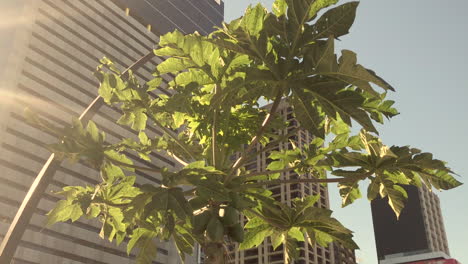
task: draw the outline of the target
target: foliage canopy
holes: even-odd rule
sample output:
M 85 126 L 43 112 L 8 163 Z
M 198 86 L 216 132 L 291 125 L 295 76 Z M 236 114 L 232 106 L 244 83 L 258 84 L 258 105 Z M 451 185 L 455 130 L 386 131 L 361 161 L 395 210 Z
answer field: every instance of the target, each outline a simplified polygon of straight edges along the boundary
M 139 248 L 138 263 L 150 263 L 157 253 L 155 240 L 174 240 L 182 258 L 193 251 L 195 243 L 199 243 L 207 256 L 208 263 L 225 263 L 224 244 L 238 241 L 240 249 L 256 247 L 268 236 L 275 248 L 282 244 L 287 248 L 286 261 L 297 257 L 297 241 L 306 241 L 326 246 L 330 242 L 337 241 L 350 248 L 357 248 L 350 231 L 332 217 L 330 210 L 314 207 L 319 196 L 309 196 L 294 200 L 291 206 L 277 202 L 265 186 L 277 184 L 312 182 L 317 183 L 338 183 L 344 207 L 361 197 L 358 184 L 368 180 L 367 198 L 388 197 L 388 202 L 398 217 L 408 196 L 401 185 L 413 185 L 446 190 L 460 185 L 444 162 L 434 159 L 431 154 L 406 146 L 386 146 L 380 140 L 375 125 L 398 114 L 393 101 L 385 99 L 387 92 L 395 89 L 373 72 L 357 63 L 356 53 L 344 49 L 339 57 L 335 54 L 334 41 L 348 32 L 355 18 L 358 2 L 350 2 L 331 8 L 338 0 L 275 0 L 272 14 L 260 5 L 248 8 L 244 16 L 223 26 L 208 36 L 202 36 L 197 33 L 185 35 L 177 31 L 161 36 L 159 46 L 154 52 L 165 59 L 154 71 L 154 80 L 142 84 L 131 72 L 125 79 L 109 59 L 103 59 L 95 74 L 101 82 L 99 93 L 106 103 L 123 111 L 116 123 L 130 127 L 137 132 L 138 138 L 128 138 L 110 144 L 92 121 L 85 125 L 76 120 L 68 127 L 56 127 L 32 113 L 28 113 L 29 120 L 38 126 L 59 136 L 58 143 L 47 146 L 62 159 L 85 162 L 101 171 L 102 182 L 95 186 L 65 187 L 61 193 L 64 197 L 49 214 L 49 224 L 61 221 L 75 221 L 81 217 L 98 218 L 102 225 L 100 236 L 119 243 L 128 238 L 128 253 L 134 248 Z M 244 165 L 257 155 L 256 147 L 259 143 L 265 149 L 287 139 L 291 135 L 279 135 L 273 132 L 289 126 L 276 114 L 281 101 L 288 101 L 301 128 L 308 131 L 315 137 L 309 146 L 270 153 L 269 159 L 273 160 L 265 172 L 248 171 Z M 149 154 L 154 151 L 165 153 L 179 163 L 175 168 L 143 167 L 135 164 L 124 153 L 135 152 L 141 160 L 152 161 Z M 161 176 L 161 185 L 135 185 L 136 176 L 130 176 L 135 169 Z M 167 74 L 174 76 L 165 89 L 172 94 L 156 93 Z M 283 179 L 280 173 L 293 170 L 302 176 L 296 179 Z M 350 125 L 362 126 L 360 134 L 352 135 Z M 157 127 L 162 135 L 156 135 L 146 129 L 148 125 Z M 260 99 L 273 103 L 267 108 L 259 106 Z M 249 219 L 244 226 L 239 220 L 240 214 Z M 319 11 L 329 8 L 318 18 Z M 328 178 L 327 172 L 338 177 Z M 239 152 L 238 159 L 231 159 Z

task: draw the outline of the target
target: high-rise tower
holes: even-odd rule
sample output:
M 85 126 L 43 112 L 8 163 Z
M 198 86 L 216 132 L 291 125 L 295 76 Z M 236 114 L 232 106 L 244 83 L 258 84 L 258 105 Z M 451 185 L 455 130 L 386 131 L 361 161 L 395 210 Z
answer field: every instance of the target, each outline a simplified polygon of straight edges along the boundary
M 283 100 L 277 112 L 289 126 L 283 130 L 277 131 L 278 135 L 286 135 L 291 134 L 288 139 L 274 146 L 269 146 L 265 152 L 259 143 L 256 149 L 258 155 L 245 165 L 245 169 L 253 172 L 266 170 L 267 166 L 271 162 L 268 158 L 272 151 L 280 151 L 292 149 L 294 143 L 297 148 L 302 148 L 310 143 L 313 139 L 311 134 L 307 131 L 302 129 L 298 129 L 298 124 L 294 117 L 292 108 Z M 300 258 L 294 263 L 303 264 L 348 264 L 355 263 L 353 257 L 349 261 L 351 252 L 348 253 L 344 248 L 332 243 L 329 247 L 324 247 L 317 245 L 312 245 L 300 241 Z M 273 198 L 290 206 L 293 199 L 304 197 L 310 195 L 318 195 L 321 197 L 315 205 L 316 207 L 329 208 L 329 204 L 328 191 L 327 187 L 316 183 L 300 183 L 296 184 L 286 184 L 275 186 L 270 186 L 269 189 L 272 193 Z M 259 247 L 241 251 L 237 250 L 233 244 L 230 248 L 230 263 L 241 264 L 275 264 L 284 263 L 284 250 L 283 246 L 279 246 L 276 250 L 273 250 L 270 239 L 266 239 Z M 281 179 L 297 179 L 299 176 L 292 170 L 281 174 Z M 335 252 L 344 257 L 342 262 L 335 262 Z
M 209 33 L 215 25 L 219 25 L 223 19 L 223 2 L 213 0 L 1 0 L 0 5 L 2 12 L 9 6 L 17 10 L 17 15 L 9 15 L 10 20 L 2 20 L 1 31 L 9 34 L 1 37 L 6 42 L 7 51 L 1 51 L 9 59 L 0 61 L 0 168 L 0 240 L 4 236 L 28 189 L 49 155 L 40 145 L 54 141 L 53 137 L 25 123 L 22 114 L 26 106 L 52 123 L 61 126 L 70 122 L 72 116 L 78 116 L 97 95 L 98 81 L 91 75 L 103 56 L 111 58 L 121 70 L 126 68 L 146 54 L 157 44 L 159 35 L 177 28 L 187 34 L 196 30 L 203 34 Z M 16 251 L 14 263 L 31 264 L 91 263 L 95 264 L 114 263 L 133 263 L 134 255 L 127 256 L 125 245 L 119 247 L 98 238 L 99 224 L 94 221 L 80 220 L 74 223 L 60 223 L 46 229 L 44 225 L 45 215 L 59 198 L 52 193 L 67 185 L 96 185 L 99 180 L 98 172 L 83 164 L 63 164 L 58 170 L 47 191 L 42 197 Z M 114 122 L 120 115 L 119 111 L 104 105 L 93 119 L 106 134 L 109 142 L 134 135 L 132 130 L 118 126 Z M 158 251 L 159 255 L 155 263 L 177 263 L 179 258 L 171 243 L 160 243 Z M 155 66 L 162 59 L 154 57 L 134 73 L 142 82 L 148 81 Z M 143 165 L 171 167 L 176 164 L 168 157 L 153 153 L 152 162 Z M 139 183 L 159 183 L 158 176 L 137 171 Z M 161 133 L 156 129 L 151 129 L 153 136 Z M 158 92 L 165 93 L 164 86 Z M 171 76 L 166 76 L 166 81 L 170 80 Z M 2 30 L 8 26 L 10 30 Z
M 429 253 L 428 257 L 435 258 L 448 258 L 449 252 L 438 196 L 425 187 L 418 188 L 414 186 L 403 186 L 408 194 L 408 200 L 398 220 L 387 203 L 387 199 L 375 199 L 371 204 L 375 237 L 378 257 L 380 263 L 407 263 L 400 258 L 404 257 L 411 259 L 422 260 L 416 255 L 422 255 Z

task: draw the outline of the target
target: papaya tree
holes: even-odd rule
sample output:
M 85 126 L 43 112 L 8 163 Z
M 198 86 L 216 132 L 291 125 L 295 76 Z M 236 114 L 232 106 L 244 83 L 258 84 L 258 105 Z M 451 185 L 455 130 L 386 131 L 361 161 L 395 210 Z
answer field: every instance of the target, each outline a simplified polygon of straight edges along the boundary
M 352 238 L 352 232 L 331 216 L 331 210 L 315 207 L 318 196 L 298 198 L 289 206 L 276 201 L 266 186 L 294 183 L 338 184 L 343 207 L 361 197 L 359 185 L 366 184 L 369 201 L 378 197 L 386 198 L 397 217 L 403 209 L 407 194 L 402 186 L 406 185 L 447 190 L 461 184 L 444 162 L 433 158 L 432 154 L 407 146 L 387 146 L 382 143 L 375 125 L 398 114 L 391 100 L 386 100 L 386 94 L 395 89 L 374 72 L 357 63 L 356 53 L 343 49 L 339 55 L 335 54 L 334 40 L 347 34 L 355 18 L 358 2 L 349 2 L 336 6 L 337 0 L 276 0 L 270 13 L 260 5 L 248 8 L 242 17 L 224 25 L 206 37 L 196 33 L 184 35 L 177 30 L 162 36 L 154 53 L 166 59 L 156 67 L 152 81 L 143 84 L 130 72 L 124 77 L 110 60 L 103 59 L 95 74 L 100 82 L 99 93 L 106 103 L 121 110 L 122 116 L 115 122 L 135 130 L 138 136 L 111 143 L 92 121 L 84 125 L 76 119 L 67 127 L 56 127 L 29 112 L 29 120 L 43 129 L 56 134 L 59 140 L 47 147 L 61 159 L 85 162 L 100 171 L 102 182 L 94 186 L 67 186 L 60 192 L 64 197 L 49 214 L 49 224 L 61 221 L 75 221 L 81 217 L 95 218 L 103 224 L 100 236 L 118 244 L 127 239 L 128 252 L 138 247 L 138 263 L 150 263 L 155 258 L 157 241 L 174 241 L 182 259 L 200 245 L 206 257 L 206 263 L 226 263 L 226 244 L 239 243 L 240 250 L 256 247 L 265 239 L 271 239 L 274 248 L 283 245 L 286 250 L 285 264 L 297 256 L 298 242 L 316 243 L 325 246 L 334 240 L 352 249 L 358 248 Z M 274 131 L 288 126 L 278 114 L 278 108 L 284 100 L 291 106 L 301 129 L 309 131 L 314 137 L 309 146 L 281 151 L 272 151 L 269 157 L 272 162 L 265 171 L 251 171 L 244 166 L 257 155 L 257 145 L 267 148 L 287 139 L 288 135 L 279 136 Z M 151 161 L 150 152 L 166 153 L 178 164 L 175 168 L 159 168 L 136 165 L 127 155 L 130 151 L 136 153 L 141 160 Z M 145 171 L 161 179 L 161 184 L 135 185 L 134 170 Z M 155 92 L 169 74 L 173 78 L 164 87 L 171 95 Z M 284 171 L 295 171 L 300 177 L 291 180 L 280 177 Z M 150 136 L 148 126 L 159 128 L 160 135 Z M 352 134 L 351 125 L 360 127 L 360 133 Z M 262 107 L 261 102 L 270 102 L 269 107 Z M 246 222 L 238 220 L 245 216 Z

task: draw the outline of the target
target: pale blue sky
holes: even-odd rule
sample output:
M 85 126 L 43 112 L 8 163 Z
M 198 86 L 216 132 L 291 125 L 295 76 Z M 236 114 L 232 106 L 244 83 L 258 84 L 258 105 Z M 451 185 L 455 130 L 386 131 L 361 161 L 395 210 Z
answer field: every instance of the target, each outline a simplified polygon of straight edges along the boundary
M 437 1 L 433 0 L 362 0 L 358 9 L 357 18 L 348 36 L 344 37 L 338 47 L 342 49 L 346 48 L 357 52 L 359 63 L 374 70 L 397 89 L 391 96 L 401 114 L 380 128 L 384 142 L 390 145 L 411 145 L 433 153 L 435 157 L 449 162 L 449 166 L 461 176 L 461 181 L 467 182 L 468 164 L 466 152 L 468 148 L 468 105 L 465 101 L 468 96 L 468 1 L 464 0 Z M 468 263 L 468 184 L 457 189 L 439 194 L 451 255 L 462 263 Z M 360 263 L 370 264 L 377 263 L 369 203 L 365 198 L 347 208 L 341 209 L 338 193 L 333 188 L 330 192 L 332 206 L 338 219 L 354 231 L 357 241 L 361 248 L 357 253 Z M 261 2 L 269 8 L 274 0 L 225 0 L 225 20 L 229 21 L 240 16 L 248 4 Z

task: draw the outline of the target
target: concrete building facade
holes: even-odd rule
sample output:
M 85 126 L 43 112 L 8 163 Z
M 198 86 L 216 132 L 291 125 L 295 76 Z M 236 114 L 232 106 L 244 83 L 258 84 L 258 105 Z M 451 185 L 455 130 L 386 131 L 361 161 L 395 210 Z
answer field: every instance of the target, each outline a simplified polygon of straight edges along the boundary
M 293 142 L 299 149 L 309 145 L 313 138 L 309 132 L 303 129 L 298 129 L 299 126 L 297 121 L 294 117 L 293 110 L 285 101 L 282 101 L 277 113 L 290 125 L 283 130 L 275 132 L 279 135 L 287 135 L 291 133 L 291 136 L 285 141 L 273 146 L 266 151 L 264 151 L 259 143 L 256 149 L 258 155 L 245 165 L 246 170 L 253 172 L 265 171 L 267 166 L 271 161 L 268 157 L 272 151 L 283 151 L 293 148 Z M 304 197 L 310 195 L 321 195 L 315 206 L 322 208 L 329 208 L 329 199 L 327 187 L 316 183 L 300 183 L 298 184 L 286 184 L 268 187 L 275 199 L 290 206 L 293 199 Z M 284 257 L 285 249 L 281 245 L 275 250 L 273 250 L 270 239 L 266 239 L 259 247 L 243 251 L 237 250 L 237 245 L 231 245 L 230 263 L 241 264 L 275 264 L 284 263 Z M 355 263 L 354 258 L 352 262 L 335 262 L 335 254 L 350 256 L 346 249 L 331 244 L 327 247 L 300 242 L 300 258 L 293 263 L 300 264 L 348 264 Z M 280 179 L 297 179 L 299 176 L 293 170 L 281 173 Z M 310 175 L 302 176 L 312 178 Z
M 27 107 L 58 127 L 69 123 L 72 117 L 78 116 L 97 95 L 98 81 L 91 75 L 103 56 L 112 59 L 120 69 L 124 69 L 149 52 L 157 44 L 159 35 L 176 28 L 186 33 L 196 30 L 205 35 L 223 20 L 223 3 L 215 0 L 192 1 L 188 0 L 131 0 L 4 0 L 0 5 L 0 9 L 7 4 L 16 8 L 18 17 L 11 17 L 13 30 L 9 30 L 8 51 L 3 51 L 9 58 L 2 61 L 0 88 L 0 194 L 0 239 L 2 239 L 33 180 L 45 162 L 50 153 L 41 146 L 55 141 L 52 135 L 46 134 L 27 124 L 23 117 L 23 110 Z M 72 165 L 64 163 L 59 169 L 47 191 L 42 198 L 16 252 L 14 260 L 16 264 L 109 263 L 134 263 L 135 254 L 127 255 L 125 245 L 117 246 L 98 237 L 100 227 L 97 221 L 80 220 L 74 223 L 60 223 L 49 228 L 45 228 L 45 215 L 59 199 L 52 191 L 57 191 L 67 185 L 96 185 L 100 179 L 97 171 L 81 163 Z M 121 114 L 118 110 L 104 105 L 93 119 L 106 134 L 109 141 L 114 142 L 124 137 L 135 137 L 135 131 L 113 124 Z M 158 259 L 153 263 L 179 263 L 179 258 L 172 243 L 159 243 L 158 248 Z M 162 59 L 155 57 L 136 71 L 136 75 L 142 82 L 150 80 L 152 71 Z M 153 152 L 151 161 L 139 164 L 152 167 L 172 167 L 176 164 L 168 157 Z M 158 176 L 137 171 L 138 183 L 159 183 Z M 155 128 L 150 128 L 150 134 L 154 136 L 162 133 Z M 163 86 L 158 93 L 168 93 Z M 166 82 L 172 77 L 167 76 Z

